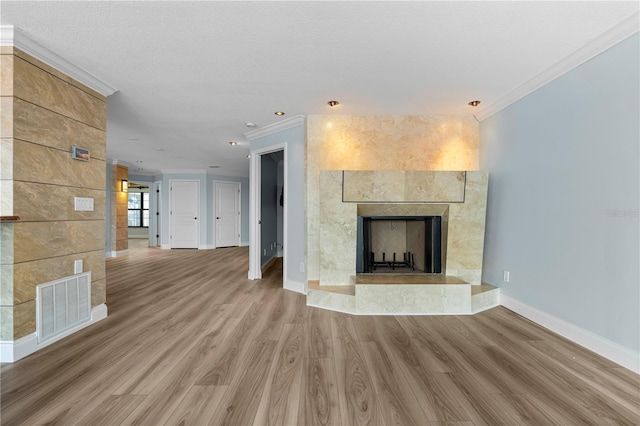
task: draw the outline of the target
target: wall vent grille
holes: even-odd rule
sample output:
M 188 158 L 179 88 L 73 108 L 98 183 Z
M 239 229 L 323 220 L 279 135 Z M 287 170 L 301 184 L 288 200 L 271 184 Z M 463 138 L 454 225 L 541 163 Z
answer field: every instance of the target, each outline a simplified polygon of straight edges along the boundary
M 91 272 L 86 272 L 43 284 L 37 286 L 36 304 L 37 308 L 37 329 L 38 343 L 50 340 L 77 326 L 90 321 L 91 317 Z

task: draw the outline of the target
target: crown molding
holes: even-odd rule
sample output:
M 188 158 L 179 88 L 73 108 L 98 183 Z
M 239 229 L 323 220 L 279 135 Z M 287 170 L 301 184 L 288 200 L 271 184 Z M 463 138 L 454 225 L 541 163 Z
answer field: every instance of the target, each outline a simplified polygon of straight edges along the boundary
M 207 174 L 207 170 L 203 169 L 162 169 L 159 171 L 163 174 L 202 174 L 206 175 Z
M 106 97 L 116 92 L 117 89 L 94 76 L 88 72 L 78 67 L 25 35 L 22 31 L 12 25 L 2 25 L 0 28 L 0 46 L 9 46 L 17 48 L 35 58 L 52 67 Z
M 248 167 L 246 171 L 239 171 L 235 170 L 227 171 L 221 171 L 217 172 L 214 170 L 221 170 L 219 169 L 207 170 L 207 176 L 217 177 L 215 176 L 224 177 L 229 177 L 248 178 L 249 176 L 249 170 Z
M 297 115 L 290 118 L 268 125 L 256 130 L 250 131 L 244 134 L 244 137 L 249 141 L 273 134 L 298 126 L 305 124 L 305 115 Z
M 631 36 L 640 31 L 640 12 L 636 12 L 627 18 L 603 33 L 554 65 L 532 78 L 509 93 L 490 104 L 476 114 L 477 120 L 482 121 L 487 118 L 557 78 L 591 59 Z

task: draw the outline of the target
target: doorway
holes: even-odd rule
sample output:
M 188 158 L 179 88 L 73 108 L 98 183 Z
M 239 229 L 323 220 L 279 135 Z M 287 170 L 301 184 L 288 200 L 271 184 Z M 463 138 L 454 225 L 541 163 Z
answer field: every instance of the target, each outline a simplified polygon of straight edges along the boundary
M 286 144 L 279 144 L 252 151 L 251 156 L 250 207 L 250 216 L 249 220 L 250 230 L 250 254 L 248 279 L 261 279 L 263 262 L 266 256 L 270 258 L 269 253 L 270 247 L 273 247 L 273 258 L 281 252 L 283 261 L 283 283 L 287 282 L 287 197 L 287 185 L 278 185 L 278 169 L 274 168 L 273 182 L 268 182 L 263 186 L 263 157 L 268 158 L 265 162 L 278 160 L 276 164 L 282 163 L 282 182 L 287 182 L 287 153 Z M 273 231 L 277 229 L 278 217 L 278 209 L 274 210 L 273 218 L 264 217 L 273 223 L 273 230 L 266 229 L 267 224 L 263 224 L 263 215 L 265 212 L 261 209 L 265 202 L 274 206 L 280 205 L 282 232 L 281 241 L 283 242 L 282 247 L 278 247 L 278 235 L 270 236 L 271 240 L 264 241 L 262 231 Z

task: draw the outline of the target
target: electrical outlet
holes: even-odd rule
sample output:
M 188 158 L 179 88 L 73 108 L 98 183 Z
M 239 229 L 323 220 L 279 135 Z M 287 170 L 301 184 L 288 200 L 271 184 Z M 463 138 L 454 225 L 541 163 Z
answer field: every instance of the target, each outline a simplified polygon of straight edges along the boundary
M 267 253 L 267 249 L 263 249 L 263 254 L 265 257 Z
M 300 267 L 299 265 L 300 272 L 305 272 L 305 264 L 304 262 L 300 262 Z
M 83 272 L 83 260 L 81 259 L 74 261 L 74 274 L 78 274 Z
M 510 272 L 508 271 L 503 271 L 503 281 L 506 282 L 510 282 Z

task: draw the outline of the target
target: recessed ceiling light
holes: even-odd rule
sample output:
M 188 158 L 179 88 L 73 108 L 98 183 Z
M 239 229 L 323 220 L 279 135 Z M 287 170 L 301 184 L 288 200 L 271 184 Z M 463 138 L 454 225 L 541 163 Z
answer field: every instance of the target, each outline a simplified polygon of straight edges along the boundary
M 327 104 L 331 107 L 333 107 L 339 105 L 339 102 L 337 101 L 328 101 Z
M 246 127 L 251 128 L 255 128 L 257 125 L 255 123 L 251 122 L 247 122 L 245 123 Z
M 234 141 L 230 141 L 229 144 L 233 146 L 238 145 L 238 142 Z
M 281 111 L 276 111 L 274 114 L 278 116 L 286 115 L 285 114 L 285 113 Z
M 246 158 L 251 158 L 251 155 L 246 155 Z
M 473 107 L 477 107 L 481 102 L 480 100 L 475 100 L 470 102 L 469 101 L 468 105 Z
M 136 160 L 137 161 L 135 162 L 140 164 L 144 161 L 140 160 Z

